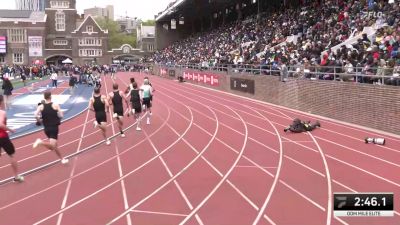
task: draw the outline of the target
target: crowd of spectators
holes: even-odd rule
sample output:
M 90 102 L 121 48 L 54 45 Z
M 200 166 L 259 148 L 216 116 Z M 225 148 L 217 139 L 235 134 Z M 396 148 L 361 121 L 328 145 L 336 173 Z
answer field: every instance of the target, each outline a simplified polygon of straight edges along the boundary
M 380 79 L 372 76 L 393 75 L 398 76 L 400 63 L 399 58 L 400 29 L 399 22 L 400 17 L 399 2 L 384 0 L 368 1 L 362 0 L 327 0 L 322 3 L 320 1 L 312 2 L 297 8 L 282 8 L 278 11 L 250 17 L 243 20 L 224 25 L 214 30 L 194 35 L 184 40 L 179 41 L 164 49 L 155 53 L 151 60 L 157 63 L 170 64 L 196 64 L 202 67 L 210 67 L 229 64 L 236 68 L 244 66 L 269 70 L 279 70 L 281 64 L 286 64 L 295 76 L 300 76 L 319 79 L 336 79 L 344 81 L 351 80 L 360 82 L 381 83 L 398 83 L 397 79 L 391 78 Z M 353 45 L 344 45 L 332 52 L 331 48 L 340 44 L 350 38 L 355 39 Z M 373 29 L 372 35 L 362 34 L 365 27 Z M 290 42 L 284 42 L 289 35 L 296 41 Z M 356 74 L 372 75 L 370 77 L 355 77 Z

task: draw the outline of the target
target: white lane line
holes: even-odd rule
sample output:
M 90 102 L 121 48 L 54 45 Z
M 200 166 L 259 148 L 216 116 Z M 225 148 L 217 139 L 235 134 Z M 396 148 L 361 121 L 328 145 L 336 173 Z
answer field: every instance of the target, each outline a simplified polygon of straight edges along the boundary
M 328 123 L 350 129 L 367 133 L 373 136 L 385 134 L 386 138 L 400 143 L 400 136 L 395 134 L 375 129 L 359 125 L 357 125 L 330 118 L 309 113 L 279 105 L 274 104 L 259 100 L 226 92 L 203 86 L 189 83 L 184 83 L 191 86 L 207 90 L 211 90 L 213 92 L 235 97 L 249 101 L 255 104 L 264 108 L 271 109 L 275 108 L 284 110 L 290 113 L 298 114 L 303 115 L 307 115 L 311 117 L 321 119 Z M 237 102 L 221 97 L 217 95 L 213 95 L 208 92 L 204 92 L 193 88 L 184 88 L 193 92 L 194 91 L 216 98 L 222 99 L 226 101 L 237 103 Z M 181 86 L 180 85 L 181 89 L 185 86 Z
M 257 211 L 259 210 L 258 206 L 254 203 L 229 180 L 227 180 L 227 182 L 242 198 L 246 201 Z M 221 177 L 223 177 L 223 174 L 209 161 L 203 156 L 200 157 Z M 184 138 L 182 139 L 196 154 L 200 154 L 198 150 L 194 147 Z M 206 131 L 201 127 L 195 123 L 193 124 L 196 126 L 204 132 L 208 134 L 209 135 L 213 135 Z M 188 120 L 185 116 L 176 111 L 178 115 L 180 115 L 183 119 Z M 177 134 L 179 133 L 172 127 L 168 124 L 169 127 Z M 260 167 L 255 164 L 254 168 L 260 169 Z M 217 137 L 216 140 L 220 142 L 221 142 Z M 270 218 L 268 221 L 272 221 Z M 270 224 L 274 224 L 273 222 Z M 226 143 L 222 143 L 225 144 L 226 146 Z M 237 153 L 238 155 L 238 152 L 234 152 Z M 236 168 L 238 167 L 237 165 Z
M 319 152 L 307 146 L 301 144 L 296 141 L 294 141 L 287 139 L 288 141 L 296 144 L 300 146 L 306 148 L 304 149 L 308 149 L 312 151 Z M 248 124 L 259 129 L 270 133 L 273 134 L 273 133 L 269 131 L 259 127 L 253 124 L 249 123 Z M 219 109 L 215 109 L 215 110 L 225 114 L 226 115 L 235 119 L 238 119 L 230 115 L 218 110 Z M 273 113 L 265 111 L 266 113 L 274 115 L 278 116 L 280 116 Z M 399 215 L 400 217 L 400 213 L 396 211 L 395 210 L 395 214 Z M 231 129 L 231 130 L 235 130 L 229 127 L 222 124 L 224 126 Z M 254 140 L 256 143 L 261 144 L 263 143 L 257 142 L 259 141 Z M 246 112 L 245 113 L 250 115 L 251 116 L 255 116 Z M 390 183 L 393 181 L 387 181 Z M 284 125 L 279 124 L 279 125 L 284 126 Z M 204 115 L 207 117 L 207 115 L 203 114 Z M 358 168 L 362 170 L 364 169 Z M 265 172 L 267 171 L 262 170 Z M 184 97 L 188 98 L 185 96 L 184 96 Z M 252 138 L 249 139 L 252 140 Z M 188 99 L 190 99 L 189 97 Z M 258 116 L 257 118 L 259 118 Z M 262 119 L 261 117 L 260 119 Z
M 117 138 L 113 140 L 117 157 L 117 162 L 119 178 L 121 178 L 123 175 L 121 160 L 119 156 L 119 150 L 117 141 Z M 127 198 L 127 193 L 126 191 L 125 182 L 123 178 L 120 182 L 121 186 L 123 200 L 125 209 L 128 209 L 129 206 Z M 129 213 L 126 217 L 128 225 L 132 225 L 132 220 L 130 215 Z M 106 95 L 107 97 L 108 95 L 107 81 L 106 83 L 107 78 L 104 79 Z M 112 128 L 112 133 L 115 134 L 115 128 L 113 120 L 112 122 L 111 120 Z M 109 117 L 112 121 L 113 115 L 112 117 L 111 106 L 109 109 Z M 118 120 L 114 121 L 118 124 Z
M 188 215 L 184 214 L 173 213 L 161 212 L 152 211 L 136 210 L 131 210 L 132 213 L 141 213 L 150 214 L 163 215 L 172 216 L 185 217 Z
M 245 129 L 245 136 L 243 145 L 238 156 L 230 168 L 223 177 L 207 196 L 198 204 L 196 208 L 194 208 L 190 214 L 180 223 L 181 225 L 186 223 L 194 214 L 196 214 L 199 209 L 211 198 L 222 185 L 227 179 L 228 177 L 232 172 L 236 165 L 237 165 L 243 154 L 248 140 L 248 129 L 246 124 L 242 117 L 238 114 L 231 108 L 227 106 L 224 106 L 233 112 L 240 118 Z
M 281 173 L 280 173 L 283 166 L 283 154 L 284 156 L 282 139 L 277 129 L 271 120 L 270 120 L 257 111 L 252 109 L 252 111 L 258 114 L 264 118 L 271 126 L 275 131 L 279 144 L 279 156 L 278 167 L 276 171 L 274 179 L 267 196 L 265 200 L 258 213 L 258 214 L 253 222 L 253 225 L 257 225 L 259 221 L 262 217 L 268 204 L 269 203 L 273 193 L 275 190 Z
M 131 171 L 122 177 L 114 181 L 94 192 L 78 200 L 70 205 L 69 205 L 63 209 L 58 211 L 43 219 L 33 224 L 36 225 L 42 223 L 55 216 L 75 206 L 100 193 L 109 188 L 123 179 L 132 174 L 138 171 L 156 159 L 157 159 L 158 155 L 156 155 L 146 162 L 137 168 Z M 173 144 L 169 146 L 164 150 L 159 154 L 161 154 L 165 153 L 167 151 L 175 144 L 173 142 Z M 186 131 L 187 133 L 188 129 L 189 131 L 190 125 Z
M 265 107 L 270 110 L 274 110 L 282 109 L 282 107 L 278 106 L 277 107 L 279 109 L 275 109 L 273 108 L 277 108 L 272 106 L 276 106 L 268 103 L 267 103 L 251 99 L 249 99 L 255 103 L 262 103 L 262 106 Z M 274 116 L 280 117 L 285 119 L 285 117 L 269 111 L 267 111 L 263 109 L 258 109 L 261 111 Z M 238 104 L 237 102 L 217 96 L 215 96 L 219 99 L 221 99 L 225 101 L 233 103 Z M 400 151 L 386 146 L 378 146 L 392 151 L 399 152 L 400 152 Z M 196 90 L 194 89 L 186 88 L 184 89 L 189 89 L 189 90 L 198 92 L 203 93 L 210 96 L 214 96 L 214 95 Z M 249 115 L 260 119 L 263 119 L 256 116 L 242 110 L 238 109 L 238 111 L 240 111 Z M 324 122 L 328 122 L 337 125 L 341 125 L 340 122 L 342 121 L 338 121 L 338 123 L 333 123 L 328 120 Z M 290 112 L 295 113 L 293 110 L 283 107 L 283 109 Z M 340 133 L 324 128 L 322 129 L 324 130 L 340 134 Z M 388 137 L 385 137 L 399 142 L 400 142 L 400 140 Z M 361 140 L 358 138 L 352 137 L 353 140 Z M 342 135 L 342 136 L 351 138 L 351 136 L 346 135 Z M 357 130 L 361 131 L 366 132 L 366 130 L 356 129 Z M 243 96 L 232 95 L 240 98 Z M 308 113 L 300 112 L 300 111 L 297 113 L 306 114 Z M 377 133 L 373 135 L 379 135 L 381 134 Z M 206 97 L 199 96 L 199 97 L 204 98 Z M 311 116 L 315 117 L 315 114 Z M 285 127 L 287 125 L 281 125 Z M 351 128 L 353 127 L 349 126 L 347 127 Z M 280 123 L 275 123 L 278 124 Z M 364 128 L 367 129 L 369 128 Z M 374 133 L 369 133 L 372 134 Z
M 272 220 L 271 218 L 264 214 L 263 218 L 264 216 L 264 220 L 265 219 L 272 225 L 276 225 Z
M 293 187 L 289 185 L 285 182 L 281 180 L 279 180 L 280 182 L 281 183 L 288 188 L 299 195 L 305 199 L 307 199 L 307 200 L 318 208 L 325 212 L 326 210 L 326 209 L 317 203 L 306 196 L 299 191 L 294 188 Z
M 138 202 L 129 209 L 128 211 L 126 211 L 115 218 L 106 224 L 112 224 L 117 221 L 127 213 L 129 213 L 129 210 L 135 209 L 137 207 L 150 198 L 165 187 L 166 186 L 173 181 L 184 172 L 201 157 L 202 154 L 206 151 L 208 147 L 212 142 L 215 139 L 219 126 L 217 122 L 217 126 L 212 138 L 211 139 L 208 145 L 203 149 L 201 153 L 197 156 L 187 165 L 182 170 L 177 173 L 170 179 L 158 188 L 145 198 Z M 178 139 L 179 142 L 180 138 L 181 140 L 188 130 Z M 193 123 L 193 119 L 190 124 L 190 128 L 191 127 Z M 167 148 L 164 152 L 169 149 Z M 155 157 L 158 158 L 158 155 Z
M 350 147 L 345 146 L 336 142 L 331 141 L 321 137 L 315 136 L 316 138 L 334 145 L 344 148 L 357 153 L 363 155 L 367 156 L 382 162 L 389 164 L 393 166 L 398 167 L 400 168 L 400 164 L 394 163 L 390 161 L 385 160 L 381 158 L 374 156 L 364 152 L 354 149 Z
M 253 161 L 249 158 L 244 155 L 243 158 L 250 162 L 251 163 L 256 166 L 261 170 L 273 178 L 274 176 L 274 175 L 265 169 L 264 169 L 259 165 Z M 223 141 L 218 138 L 215 139 L 218 141 L 229 149 L 236 153 L 237 154 L 239 154 L 239 152 L 235 149 Z M 240 132 L 222 123 L 219 123 L 222 125 L 242 135 L 245 135 Z M 200 129 L 209 135 L 211 135 L 210 133 L 203 128 L 197 124 L 195 122 L 194 126 L 195 125 Z M 212 120 L 212 118 L 205 114 L 195 109 L 192 109 L 195 111 Z M 314 202 L 307 197 L 307 198 L 304 199 L 306 200 L 313 204 Z M 171 109 L 174 111 L 178 114 L 179 114 L 184 118 L 185 118 L 183 115 L 176 111 L 177 110 Z M 175 99 L 171 97 L 170 96 L 170 95 L 164 94 L 166 96 L 172 99 Z M 266 146 L 266 148 L 270 149 L 270 147 Z M 279 152 L 275 150 L 276 154 L 277 153 Z M 162 91 L 161 93 L 163 94 Z
M 292 158 L 287 155 L 284 156 L 284 157 L 303 167 L 323 177 L 324 177 L 326 176 L 322 173 L 302 163 Z
M 173 181 L 180 194 L 191 211 L 193 208 L 193 207 L 187 196 L 179 184 L 176 179 Z M 165 168 L 167 172 L 171 179 L 173 176 L 173 175 L 162 156 L 159 156 L 159 158 Z M 148 137 L 147 133 L 144 131 L 146 138 L 158 156 L 159 152 L 157 148 L 154 144 L 152 140 Z M 196 214 L 196 219 L 199 224 L 203 224 L 203 223 L 200 217 Z M 192 111 L 188 108 L 191 116 L 191 121 L 193 121 L 193 115 Z M 177 134 L 178 136 L 179 138 L 179 134 Z
M 69 178 L 67 186 L 62 203 L 60 209 L 63 209 L 66 205 L 68 198 L 72 182 L 72 178 L 75 172 L 77 161 L 78 159 L 76 158 L 74 159 L 73 160 L 73 166 L 69 176 Z M 83 137 L 85 133 L 86 127 L 87 122 L 89 117 L 89 111 L 87 111 L 84 125 L 80 136 L 80 140 L 78 144 L 77 150 L 76 152 L 80 151 L 81 149 L 81 145 L 83 141 Z M 63 214 L 62 212 L 61 214 L 59 214 L 57 221 L 57 225 L 60 225 L 62 220 Z
M 236 168 L 255 168 L 259 169 L 259 167 L 253 166 L 237 165 Z M 266 167 L 262 166 L 261 168 L 268 169 L 274 169 L 279 168 L 277 166 L 271 167 Z
M 68 179 L 62 181 L 49 187 L 30 195 L 1 207 L 0 206 L 0 211 L 22 202 L 38 195 L 46 192 L 62 184 L 67 182 L 71 179 L 78 177 L 99 167 L 115 159 L 118 156 L 114 156 L 85 170 L 77 174 L 73 177 Z M 168 121 L 170 117 L 170 111 L 168 108 L 168 115 L 161 126 L 150 135 L 151 136 L 155 135 L 157 133 L 163 128 L 164 128 Z M 146 140 L 142 140 L 120 153 L 119 156 L 124 154 L 134 149 L 145 141 Z
M 330 158 L 336 161 L 346 165 L 355 169 L 363 172 L 379 179 L 389 183 L 395 186 L 400 187 L 400 184 L 397 183 L 388 179 L 382 177 L 371 172 L 370 172 L 358 167 L 346 162 L 336 158 L 327 154 L 326 153 L 326 157 Z

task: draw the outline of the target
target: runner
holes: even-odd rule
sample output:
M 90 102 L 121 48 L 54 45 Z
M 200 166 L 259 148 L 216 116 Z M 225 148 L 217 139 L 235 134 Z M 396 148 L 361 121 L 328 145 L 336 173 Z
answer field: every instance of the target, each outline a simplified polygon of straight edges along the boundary
M 113 118 L 115 118 L 118 120 L 118 124 L 121 136 L 121 137 L 125 137 L 125 135 L 123 131 L 123 117 L 124 113 L 123 106 L 123 99 L 129 109 L 129 105 L 124 93 L 118 89 L 119 87 L 117 83 L 113 83 L 113 92 L 110 92 L 108 96 L 109 98 L 109 103 L 112 108 L 113 114 Z
M 24 177 L 20 175 L 18 175 L 18 166 L 17 162 L 14 157 L 15 152 L 15 148 L 9 137 L 7 131 L 12 133 L 16 132 L 8 127 L 7 126 L 7 120 L 6 113 L 4 110 L 5 105 L 4 104 L 4 99 L 3 95 L 0 95 L 0 157 L 1 155 L 1 149 L 3 149 L 7 153 L 10 158 L 10 163 L 14 173 L 14 181 L 18 182 L 22 182 L 24 181 Z
M 4 91 L 4 100 L 5 110 L 6 110 L 10 109 L 11 103 L 11 99 L 13 88 L 13 86 L 11 82 L 8 77 L 6 77 L 3 79 L 3 83 L 2 88 Z
M 58 140 L 59 127 L 63 113 L 59 105 L 52 102 L 51 97 L 51 92 L 47 90 L 44 94 L 45 103 L 39 105 L 35 114 L 38 124 L 44 124 L 44 131 L 50 142 L 45 142 L 38 138 L 33 145 L 34 149 L 40 146 L 42 146 L 50 150 L 53 150 L 61 160 L 61 163 L 64 164 L 68 163 L 70 160 L 63 158 L 58 148 L 57 140 Z
M 151 104 L 151 100 L 153 89 L 148 79 L 144 79 L 144 83 L 140 88 L 140 89 L 142 96 L 142 100 L 143 108 L 144 112 L 149 111 L 149 112 L 147 115 L 147 122 L 148 126 L 150 123 L 151 109 L 152 105 Z
M 116 71 L 116 67 L 115 66 L 111 66 L 110 71 L 111 69 L 111 78 L 113 79 L 117 78 L 115 77 Z
M 140 125 L 141 119 L 142 106 L 140 98 L 140 91 L 137 86 L 137 84 L 138 83 L 134 82 L 130 85 L 132 87 L 131 91 L 129 93 L 126 97 L 127 100 L 130 96 L 131 106 L 130 111 L 133 113 L 135 118 L 137 122 L 137 126 L 136 130 L 139 131 L 141 131 Z
M 109 105 L 106 96 L 100 94 L 100 90 L 99 88 L 95 88 L 93 97 L 91 97 L 89 104 L 89 109 L 95 112 L 95 116 L 96 120 L 94 122 L 95 128 L 98 127 L 102 132 L 102 134 L 106 142 L 106 146 L 111 144 L 110 140 L 106 137 L 106 131 L 107 123 L 106 108 L 108 113 L 108 111 Z
M 155 92 L 155 90 L 152 85 L 150 81 L 149 82 L 149 84 L 152 88 L 152 92 L 150 98 L 151 103 L 150 103 L 152 106 L 153 98 L 153 92 Z M 151 107 L 150 106 L 149 111 L 150 115 L 152 115 Z M 148 80 L 150 79 L 147 77 L 143 78 Z

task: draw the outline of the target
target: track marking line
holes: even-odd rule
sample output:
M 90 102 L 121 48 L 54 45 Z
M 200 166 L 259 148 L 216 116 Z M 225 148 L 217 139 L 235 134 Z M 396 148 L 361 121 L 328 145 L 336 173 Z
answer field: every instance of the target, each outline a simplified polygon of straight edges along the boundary
M 336 161 L 346 165 L 355 169 L 363 172 L 379 179 L 396 186 L 399 187 L 400 187 L 400 184 L 399 184 L 388 179 L 382 177 L 373 173 L 358 167 L 346 162 L 336 158 L 327 154 L 326 153 L 326 157 L 330 158 Z
M 112 224 L 117 221 L 127 213 L 129 213 L 130 210 L 134 209 L 150 198 L 155 194 L 161 190 L 166 186 L 173 181 L 184 172 L 195 162 L 200 158 L 202 154 L 206 151 L 208 147 L 212 142 L 215 138 L 219 128 L 218 123 L 217 124 L 216 129 L 212 139 L 210 140 L 209 145 L 204 148 L 201 153 L 194 158 L 189 164 L 180 171 L 174 175 L 174 176 L 145 198 L 138 202 L 134 205 L 128 210 L 116 217 L 114 219 L 107 223 L 108 224 Z M 188 130 L 186 130 L 179 140 L 183 138 Z M 191 127 L 193 123 L 192 119 L 189 127 Z M 164 150 L 162 151 L 164 152 L 169 149 L 168 148 Z M 158 155 L 154 157 L 158 159 Z M 188 215 L 192 215 L 194 214 L 190 214 Z M 160 155 L 162 154 L 161 152 Z
M 175 185 L 185 202 L 191 211 L 193 208 L 193 207 L 187 196 L 175 178 L 175 180 L 173 181 Z M 160 154 L 159 158 L 165 168 L 167 172 L 171 179 L 173 176 L 173 175 L 162 156 Z M 148 136 L 146 132 L 144 130 L 145 137 L 146 135 L 146 140 L 148 140 L 148 141 L 158 156 L 159 152 L 154 144 Z M 199 224 L 203 224 L 203 223 L 199 216 L 196 213 L 196 219 Z M 191 119 L 193 122 L 193 114 L 191 110 L 189 108 L 189 111 L 191 115 Z M 179 134 L 177 134 L 178 136 L 179 138 Z M 132 212 L 132 209 L 131 210 Z
M 117 164 L 119 177 L 120 179 L 123 175 L 121 160 L 119 156 L 119 150 L 117 141 L 114 138 L 113 143 L 114 141 L 115 150 L 117 157 Z M 129 207 L 127 196 L 127 193 L 124 180 L 123 178 L 120 182 L 121 186 L 122 196 L 125 210 L 126 209 Z M 132 225 L 132 220 L 130 215 L 129 213 L 126 217 L 128 225 Z M 104 80 L 106 95 L 108 97 L 107 79 L 106 77 Z M 113 122 L 111 124 L 113 134 L 116 134 L 115 129 L 114 122 Z M 112 113 L 110 107 L 109 108 L 109 115 L 111 119 L 112 122 L 113 120 L 112 117 L 113 119 Z M 118 124 L 118 120 L 114 121 Z
M 293 109 L 287 107 L 274 104 L 258 100 L 243 96 L 237 95 L 232 93 L 226 92 L 203 86 L 190 83 L 184 83 L 187 85 L 201 89 L 210 90 L 216 93 L 220 93 L 228 96 L 235 97 L 250 101 L 260 106 L 270 108 L 275 108 L 282 109 L 291 113 L 296 113 L 302 115 L 307 115 L 313 118 L 325 120 L 325 122 L 354 130 L 359 131 L 373 135 L 379 135 L 383 134 L 387 136 L 386 138 L 390 139 L 394 141 L 399 142 L 400 135 L 398 135 L 391 133 L 371 128 L 359 125 L 349 123 L 334 119 L 314 114 L 303 112 L 299 110 Z M 233 102 L 231 100 L 214 95 L 194 89 L 189 90 L 205 94 L 222 99 Z
M 228 179 L 227 178 L 227 183 L 246 201 L 257 211 L 259 211 L 259 207 L 254 203 L 242 192 Z M 223 177 L 223 174 L 203 156 L 201 156 L 204 161 L 220 176 Z M 244 158 L 252 163 L 258 168 L 264 171 L 264 172 L 272 177 L 274 177 L 274 175 L 270 173 L 260 166 L 245 156 L 243 156 Z M 237 154 L 239 154 L 239 152 L 238 152 L 230 146 L 217 138 L 215 139 L 220 142 L 226 146 L 231 150 Z M 204 132 L 208 134 L 208 135 L 212 135 L 210 133 L 200 126 L 195 123 L 196 126 Z M 188 145 L 194 151 L 198 154 L 200 153 L 189 143 L 184 139 L 183 139 Z M 265 219 L 269 222 L 274 225 L 275 224 L 268 216 L 264 215 L 263 219 Z M 172 110 L 174 111 L 184 119 L 187 120 L 189 119 L 177 111 L 173 109 Z M 183 104 L 172 98 L 170 98 L 174 101 L 180 104 Z M 177 133 L 171 126 L 170 128 L 176 133 Z M 274 150 L 275 151 L 278 153 L 278 151 Z M 271 147 L 266 146 L 269 148 Z
M 26 197 L 2 207 L 0 207 L 0 211 L 31 198 L 47 191 L 64 183 L 68 181 L 70 179 L 67 179 L 40 191 L 30 195 Z M 99 167 L 111 161 L 112 160 L 116 159 L 117 156 L 114 156 L 110 158 L 84 171 L 83 171 L 71 178 L 75 178 L 86 173 Z M 169 108 L 167 108 L 168 115 L 161 126 L 154 131 L 150 136 L 152 136 L 159 132 L 162 128 L 164 128 L 171 115 L 170 112 Z M 139 142 L 120 153 L 120 155 L 122 155 L 129 151 L 133 149 L 142 143 L 146 141 L 144 140 L 139 141 Z M 135 124 L 136 123 L 132 124 L 135 125 Z
M 275 131 L 279 144 L 279 156 L 278 167 L 275 174 L 273 182 L 270 188 L 267 196 L 258 213 L 258 214 L 253 222 L 253 225 L 257 225 L 259 221 L 262 217 L 271 198 L 276 188 L 278 180 L 279 180 L 281 172 L 281 170 L 283 166 L 283 155 L 284 157 L 282 138 L 279 133 L 277 129 L 271 120 L 270 120 L 257 111 L 252 109 L 252 111 L 258 114 L 264 118 L 270 125 Z
M 250 162 L 254 165 L 255 165 L 261 169 L 259 170 L 261 170 L 267 174 L 272 177 L 274 177 L 274 175 L 268 171 L 264 169 L 256 163 L 247 157 L 245 156 L 242 157 L 244 158 Z M 215 139 L 224 145 L 237 154 L 239 154 L 239 152 L 229 145 L 223 141 L 218 138 Z M 195 123 L 196 126 L 205 132 L 210 135 L 210 133 L 203 128 L 197 124 Z M 202 112 L 198 111 L 198 113 L 202 114 L 207 117 L 211 119 L 208 115 L 203 114 Z M 179 114 L 184 118 L 186 118 L 180 114 L 180 113 L 173 109 L 172 110 Z M 303 198 L 308 201 L 311 199 L 307 198 Z M 233 130 L 235 129 L 228 127 L 230 126 L 225 126 L 227 127 Z M 314 204 L 314 201 L 310 201 L 310 203 Z M 166 94 L 165 94 L 164 95 L 168 97 L 170 96 Z M 158 92 L 162 94 L 164 93 L 160 92 Z M 174 100 L 171 96 L 170 98 Z M 197 110 L 195 109 L 194 109 L 195 111 Z M 224 124 L 222 123 L 221 123 L 222 125 Z
M 311 149 L 307 146 L 306 146 L 296 143 L 296 141 L 289 141 L 295 143 L 301 146 L 309 149 L 313 151 L 316 151 L 312 149 Z M 400 216 L 400 213 L 396 211 L 395 210 L 395 214 Z M 337 183 L 341 184 L 340 183 L 334 180 L 333 181 L 333 182 Z M 313 172 L 317 172 L 319 175 L 319 172 L 315 171 Z M 237 95 L 232 95 L 235 96 Z M 259 141 L 258 143 L 260 144 Z M 213 90 L 212 88 L 211 90 Z M 224 93 L 223 91 L 222 93 Z M 230 116 L 229 114 L 228 116 Z M 223 123 L 222 125 L 224 125 Z M 249 125 L 251 125 L 250 123 Z
M 255 168 L 259 169 L 259 167 L 255 166 L 249 166 L 241 165 L 237 165 L 236 168 Z M 266 167 L 262 166 L 261 168 L 268 169 L 274 169 L 279 168 L 277 166 L 273 167 Z
M 318 152 L 318 151 L 313 149 L 309 147 L 296 142 L 297 141 L 293 141 L 286 138 L 282 138 L 288 140 L 289 140 L 289 141 L 294 143 L 305 148 L 306 149 L 314 151 L 314 152 Z M 396 185 L 397 186 L 395 182 L 388 180 L 388 182 Z M 369 172 L 365 170 L 360 168 L 362 171 L 366 171 L 366 172 L 371 173 Z M 278 125 L 284 126 L 284 125 L 277 123 L 274 124 L 280 124 Z M 232 115 L 230 115 L 225 113 L 225 115 L 230 116 Z M 225 126 L 222 122 L 222 126 L 228 127 L 226 126 Z M 273 133 L 269 131 L 265 131 L 271 133 L 272 135 Z M 216 109 L 214 109 L 217 111 L 220 111 Z M 188 97 L 184 96 L 182 97 L 186 97 L 186 98 Z M 210 101 L 212 101 L 211 99 Z M 238 111 L 240 111 L 239 109 Z M 222 111 L 221 113 L 223 113 Z M 365 152 L 364 154 L 366 154 Z M 384 161 L 386 161 L 385 159 Z M 340 162 L 342 162 L 341 160 Z M 387 180 L 386 178 L 385 180 Z
M 63 209 L 65 206 L 66 205 L 70 190 L 72 183 L 72 178 L 75 172 L 77 160 L 79 159 L 75 158 L 73 161 L 73 166 L 69 176 L 69 180 L 67 185 L 62 203 L 60 208 Z M 79 143 L 78 142 L 77 152 L 81 150 L 81 145 L 83 141 L 83 137 L 86 129 L 86 123 L 89 117 L 89 111 L 87 111 L 85 121 L 80 137 L 81 137 Z M 59 214 L 57 221 L 57 225 L 60 225 L 62 220 L 63 214 L 62 212 L 61 214 Z
M 242 198 L 246 201 L 257 211 L 259 210 L 259 207 L 253 202 L 242 192 L 228 179 L 227 182 Z M 220 177 L 223 177 L 223 174 L 208 160 L 203 156 L 200 157 L 217 173 Z M 194 147 L 185 139 L 182 140 L 197 154 L 200 154 L 198 150 Z M 196 126 L 203 131 L 210 135 L 212 135 L 206 131 L 201 127 L 195 123 Z M 168 125 L 174 132 L 178 134 L 178 132 L 173 128 L 169 125 Z M 183 119 L 188 120 L 187 118 L 180 114 L 179 114 Z M 215 139 L 220 142 L 222 142 L 217 138 Z M 234 152 L 237 153 L 238 155 L 238 152 Z M 274 224 L 273 221 L 272 224 Z M 261 167 L 256 167 L 259 168 Z
M 224 106 L 229 109 L 233 112 L 240 118 L 245 129 L 245 137 L 243 145 L 238 156 L 233 164 L 223 177 L 218 183 L 206 197 L 198 204 L 196 208 L 194 208 L 188 216 L 180 223 L 181 225 L 186 223 L 194 214 L 196 214 L 199 209 L 209 200 L 222 185 L 227 179 L 228 177 L 232 172 L 236 165 L 237 165 L 243 154 L 248 140 L 248 129 L 246 124 L 242 117 L 238 114 L 231 108 L 227 106 Z
M 131 210 L 132 213 L 141 213 L 150 214 L 163 215 L 172 216 L 185 217 L 188 215 L 184 214 L 173 213 L 161 212 L 152 211 L 136 210 Z
M 297 194 L 305 199 L 307 199 L 307 200 L 318 208 L 325 212 L 326 212 L 326 209 L 314 201 L 312 200 L 308 197 L 303 194 L 302 193 L 291 186 L 289 185 L 285 182 L 281 180 L 278 181 L 288 188 Z
M 400 164 L 397 164 L 393 162 L 389 161 L 383 159 L 369 154 L 361 151 L 359 151 L 350 147 L 345 146 L 336 142 L 331 141 L 321 137 L 317 136 L 315 136 L 316 138 L 329 143 L 346 149 L 357 153 L 360 154 L 364 155 L 382 162 L 389 164 L 393 166 L 398 167 L 400 168 Z

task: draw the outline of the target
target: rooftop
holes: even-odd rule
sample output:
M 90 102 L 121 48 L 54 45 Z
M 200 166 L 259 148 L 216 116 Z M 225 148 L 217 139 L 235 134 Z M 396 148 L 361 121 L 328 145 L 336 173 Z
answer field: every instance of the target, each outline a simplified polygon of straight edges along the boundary
M 3 22 L 45 22 L 46 20 L 46 16 L 45 12 L 34 11 L 24 10 L 0 10 L 0 21 Z

